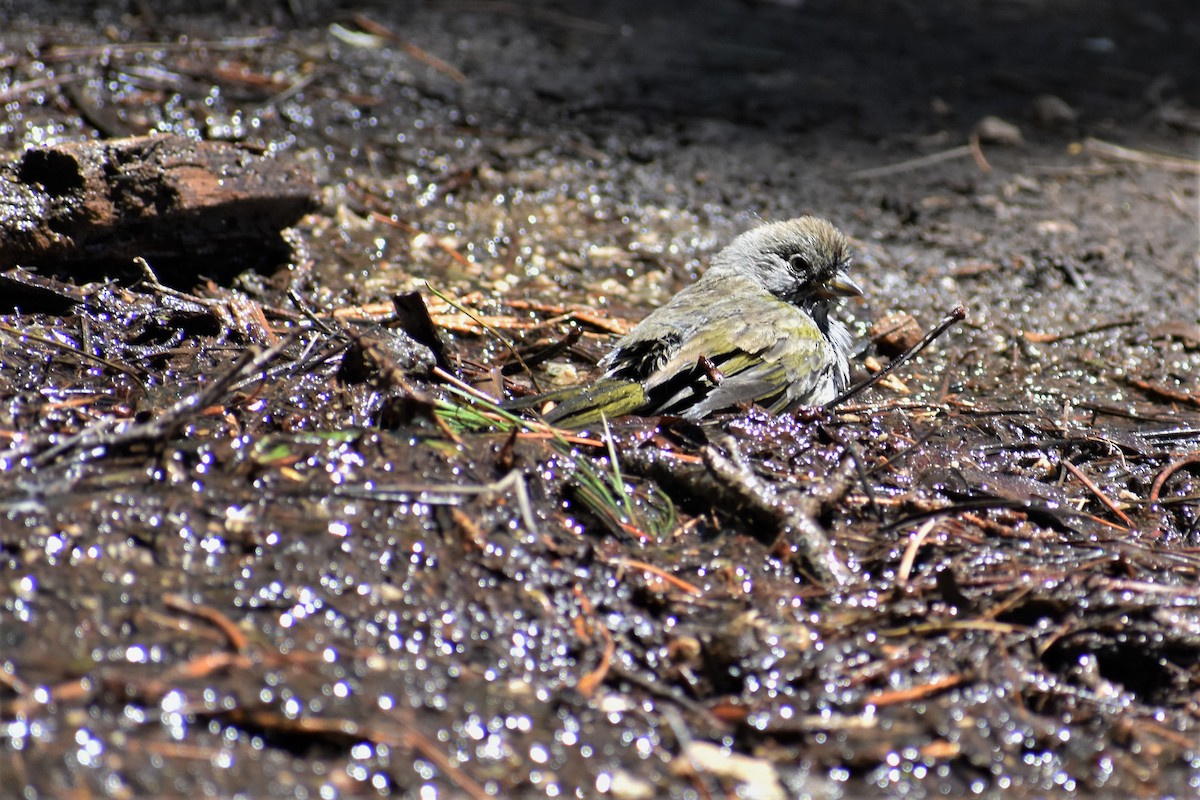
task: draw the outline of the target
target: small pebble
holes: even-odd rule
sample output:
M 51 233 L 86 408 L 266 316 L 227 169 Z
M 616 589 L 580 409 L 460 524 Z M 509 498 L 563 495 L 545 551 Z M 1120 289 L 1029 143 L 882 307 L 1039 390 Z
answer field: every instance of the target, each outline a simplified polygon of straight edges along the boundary
M 1046 127 L 1055 128 L 1073 125 L 1078 120 L 1078 112 L 1063 99 L 1055 95 L 1043 94 L 1034 100 L 1032 106 L 1032 115 L 1037 123 Z
M 1025 143 L 1019 127 L 998 117 L 988 116 L 980 120 L 975 127 L 974 132 L 980 142 L 1009 146 L 1019 146 Z

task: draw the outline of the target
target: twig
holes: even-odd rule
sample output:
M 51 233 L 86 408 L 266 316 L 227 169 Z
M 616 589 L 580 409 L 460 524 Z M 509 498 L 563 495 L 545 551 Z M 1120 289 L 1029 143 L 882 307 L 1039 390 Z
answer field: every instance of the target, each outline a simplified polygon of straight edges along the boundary
M 492 405 L 498 405 L 499 401 L 467 383 L 450 373 L 440 367 L 434 367 L 432 371 L 433 375 L 456 387 L 473 398 Z
M 894 400 L 875 403 L 865 403 L 843 406 L 836 409 L 839 414 L 851 415 L 888 413 L 895 411 L 930 411 L 944 414 L 949 412 L 951 406 L 946 403 L 925 401 Z M 1034 413 L 1025 410 L 1009 411 L 979 412 L 983 414 L 1025 414 Z M 975 409 L 966 408 L 962 413 L 970 413 Z
M 872 706 L 881 707 L 903 703 L 910 703 L 920 700 L 964 683 L 966 679 L 962 674 L 955 674 L 921 685 L 913 686 L 906 689 L 882 691 L 867 700 Z
M 862 180 L 888 176 L 918 169 L 967 156 L 973 156 L 974 152 L 971 145 L 962 145 L 951 149 L 883 166 L 861 170 L 851 173 L 849 177 L 854 180 Z
M 644 571 L 656 576 L 665 582 L 692 596 L 701 596 L 702 592 L 697 586 L 678 577 L 653 564 L 635 559 L 621 558 L 616 563 L 621 566 Z
M 801 504 L 788 502 L 780 496 L 774 487 L 766 483 L 739 459 L 727 457 L 712 445 L 707 445 L 702 452 L 706 466 L 716 479 L 757 512 L 776 519 L 781 525 L 779 537 L 795 547 L 822 580 L 831 581 L 840 586 L 846 586 L 854 580 L 854 574 L 839 558 L 826 533 Z
M 464 306 L 440 292 L 427 282 L 426 288 L 444 302 L 466 315 L 473 320 L 511 352 L 514 357 L 528 375 L 535 392 L 541 393 L 541 389 L 538 384 L 535 376 L 526 363 L 513 342 Z
M 281 90 L 267 98 L 262 104 L 262 108 L 267 108 L 279 106 L 289 99 L 295 96 L 312 84 L 321 76 L 319 72 L 314 71 L 300 77 Z
M 196 604 L 179 595 L 168 595 L 163 598 L 164 606 L 170 609 L 195 616 L 208 622 L 218 628 L 226 638 L 230 646 L 239 654 L 244 654 L 248 643 L 246 636 L 231 619 L 214 608 Z
M 534 535 L 538 534 L 537 519 L 534 513 L 524 474 L 517 470 L 512 470 L 502 478 L 492 483 L 472 485 L 409 484 L 373 484 L 357 486 L 340 485 L 321 492 L 335 496 L 384 502 L 409 503 L 415 500 L 427 505 L 457 505 L 464 496 L 488 496 L 511 490 L 516 495 L 517 506 L 527 530 Z
M 1192 453 L 1168 465 L 1155 479 L 1148 497 L 1150 504 L 1157 503 L 1160 498 L 1162 489 L 1171 476 L 1180 469 L 1188 465 L 1200 463 L 1200 453 Z
M 985 173 L 989 173 L 993 170 L 985 157 L 981 148 L 979 134 L 974 131 L 970 136 L 968 145 L 970 149 L 972 157 L 980 170 Z
M 938 523 L 938 518 L 932 517 L 923 523 L 919 529 L 913 533 L 906 548 L 897 571 L 896 584 L 901 587 L 907 584 L 917 553 L 927 537 Z
M 605 332 L 622 336 L 632 330 L 633 326 L 629 321 L 622 318 L 612 318 L 602 317 L 593 309 L 579 304 L 561 305 L 542 303 L 531 300 L 521 299 L 514 299 L 508 303 L 509 307 L 521 310 L 525 309 L 562 316 L 563 321 L 573 319 Z M 541 324 L 548 324 L 556 320 L 547 320 Z
M 306 301 L 299 294 L 294 288 L 287 289 L 287 295 L 290 299 L 307 319 L 320 331 L 331 337 L 344 337 L 348 335 L 345 330 L 336 330 L 323 320 L 319 318 Z
M 581 677 L 577 682 L 576 689 L 585 697 L 591 697 L 607 676 L 612 665 L 615 652 L 615 641 L 613 635 L 604 624 L 602 619 L 597 613 L 593 604 L 580 588 L 576 586 L 575 593 L 580 606 L 581 618 L 586 619 L 590 627 L 599 632 L 604 642 L 604 647 L 600 662 L 595 669 Z
M 459 70 L 444 60 L 409 42 L 403 40 L 389 28 L 366 15 L 361 13 L 355 13 L 351 17 L 358 26 L 373 34 L 397 44 L 411 57 L 423 63 L 460 84 L 466 82 L 466 76 Z
M 1026 630 L 1025 626 L 994 621 L 986 619 L 966 620 L 947 619 L 947 620 L 919 623 L 891 628 L 878 629 L 878 635 L 891 638 L 937 634 L 959 631 L 983 631 L 1004 634 L 1020 633 Z
M 222 322 L 228 321 L 232 326 L 232 317 L 226 300 L 210 298 L 204 298 L 163 285 L 147 260 L 141 256 L 132 258 L 134 265 L 141 269 L 142 275 L 140 283 L 144 284 L 157 293 L 213 310 L 215 314 L 223 318 Z
M 75 46 L 56 45 L 40 55 L 40 61 L 50 63 L 102 57 L 112 59 L 118 59 L 130 54 L 152 51 L 175 53 L 181 52 L 192 53 L 210 50 L 245 50 L 250 51 L 281 39 L 283 34 L 272 34 L 267 35 L 211 40 L 188 39 L 181 42 L 150 41 L 140 42 L 130 42 Z
M 77 80 L 82 80 L 84 76 L 72 74 L 66 74 L 58 76 L 38 78 L 11 86 L 0 94 L 0 104 L 5 105 L 31 92 L 56 86 L 67 84 Z
M 1103 322 L 1091 326 L 1075 330 L 1058 333 L 1046 333 L 1031 331 L 1021 331 L 1021 335 L 1026 341 L 1037 344 L 1048 343 L 1054 343 L 1068 339 L 1077 338 L 1093 333 L 1120 327 L 1127 327 L 1136 324 L 1137 320 L 1131 317 Z
M 487 545 L 487 536 L 477 523 L 463 511 L 457 507 L 450 507 L 450 514 L 453 521 L 464 531 L 465 531 L 476 548 L 481 551 L 485 549 Z
M 1087 138 L 1083 144 L 1084 150 L 1092 155 L 1113 160 L 1122 161 L 1161 168 L 1170 171 L 1200 174 L 1200 160 L 1177 156 L 1158 154 L 1124 147 L 1093 138 Z
M 159 675 L 162 680 L 173 682 L 183 680 L 197 680 L 206 678 L 216 672 L 222 670 L 233 670 L 237 671 L 249 669 L 252 663 L 251 658 L 246 655 L 225 651 L 217 651 L 200 655 L 176 665 Z
M 623 666 L 619 659 L 612 665 L 611 672 L 620 680 L 642 689 L 652 696 L 668 700 L 693 714 L 718 730 L 724 731 L 729 729 L 729 724 L 714 713 L 708 706 L 689 697 L 673 683 L 665 681 L 656 676 L 652 678 L 645 677 Z M 660 707 L 660 711 L 665 712 L 665 707 Z
M 1200 407 L 1200 396 L 1190 394 L 1173 390 L 1167 387 L 1159 386 L 1143 380 L 1129 378 L 1127 383 L 1156 397 L 1174 402 L 1182 403 L 1193 406 Z
M 929 332 L 918 342 L 893 360 L 885 367 L 849 389 L 825 405 L 826 409 L 833 408 L 860 393 L 884 378 L 897 368 L 901 364 L 907 361 L 924 349 L 954 324 L 965 318 L 965 309 L 961 306 L 957 306 L 933 329 Z
M 1106 590 L 1116 593 L 1127 592 L 1134 592 L 1152 595 L 1162 595 L 1170 597 L 1185 597 L 1200 600 L 1200 587 L 1192 586 L 1166 586 L 1149 582 L 1105 577 L 1097 575 L 1094 579 L 1098 585 Z
M 860 451 L 856 444 L 850 439 L 841 437 L 837 432 L 825 426 L 820 427 L 848 453 L 858 477 L 872 513 L 881 524 L 884 520 L 883 512 L 878 503 L 875 494 L 868 480 L 868 472 Z
M 1134 523 L 1114 501 L 1110 498 L 1092 481 L 1080 470 L 1067 459 L 1061 459 L 1061 464 L 1074 476 L 1083 483 L 1086 488 L 1124 523 L 1131 529 L 1136 527 Z
M 11 718 L 27 717 L 36 711 L 38 707 L 52 704 L 63 704 L 87 698 L 97 690 L 96 683 L 87 677 L 64 681 L 52 687 L 40 687 L 21 681 L 17 685 L 26 689 L 15 701 L 5 706 L 5 715 Z
M 495 483 L 485 486 L 484 489 L 492 493 L 498 493 L 505 490 L 512 489 L 517 496 L 518 508 L 528 531 L 534 536 L 538 536 L 538 529 L 524 474 L 514 469 L 503 478 Z
M 1001 498 L 979 498 L 957 502 L 940 507 L 922 510 L 882 526 L 878 531 L 883 532 L 907 527 L 923 520 L 938 517 L 947 517 L 979 510 L 1005 509 L 1021 511 L 1027 514 L 1038 513 L 1057 519 L 1066 518 L 1086 519 L 1116 530 L 1127 531 L 1123 527 L 1104 519 L 1074 509 L 1031 500 L 1017 500 Z

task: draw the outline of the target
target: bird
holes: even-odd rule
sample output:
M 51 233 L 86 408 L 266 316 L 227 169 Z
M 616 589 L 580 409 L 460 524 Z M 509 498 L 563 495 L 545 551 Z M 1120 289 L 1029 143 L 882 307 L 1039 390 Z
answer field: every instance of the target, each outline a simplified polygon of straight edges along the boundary
M 507 410 L 540 408 L 545 421 L 562 428 L 579 429 L 629 414 L 675 416 L 695 422 L 719 411 L 755 403 L 774 413 L 827 404 L 848 387 L 852 337 L 844 324 L 830 315 L 836 298 L 863 295 L 862 289 L 848 274 L 852 253 L 846 237 L 828 221 L 811 215 L 763 224 L 742 233 L 716 255 L 703 275 L 647 316 L 618 341 L 598 365 L 604 371 L 597 381 L 505 402 Z

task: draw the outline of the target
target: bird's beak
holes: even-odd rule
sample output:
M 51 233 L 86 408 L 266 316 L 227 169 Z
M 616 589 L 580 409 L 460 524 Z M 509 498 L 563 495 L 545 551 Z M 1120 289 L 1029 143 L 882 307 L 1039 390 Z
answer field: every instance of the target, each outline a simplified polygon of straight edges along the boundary
M 818 294 L 822 297 L 830 299 L 839 297 L 854 296 L 862 296 L 864 293 L 861 287 L 845 273 L 839 273 L 818 289 Z

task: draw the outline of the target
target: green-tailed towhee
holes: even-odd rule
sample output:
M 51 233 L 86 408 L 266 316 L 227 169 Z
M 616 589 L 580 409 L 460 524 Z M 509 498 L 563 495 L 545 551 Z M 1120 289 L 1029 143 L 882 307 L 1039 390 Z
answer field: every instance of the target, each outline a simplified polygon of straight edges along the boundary
M 509 402 L 508 408 L 540 407 L 547 421 L 564 427 L 579 428 L 627 414 L 665 414 L 696 420 L 720 410 L 746 403 L 760 403 L 772 412 L 827 403 L 848 386 L 850 336 L 845 326 L 829 315 L 835 298 L 863 294 L 859 286 L 846 274 L 851 252 L 846 238 L 826 220 L 808 216 L 759 226 L 739 236 L 716 256 L 703 276 L 649 315 L 618 342 L 600 364 L 604 372 L 595 382 Z

